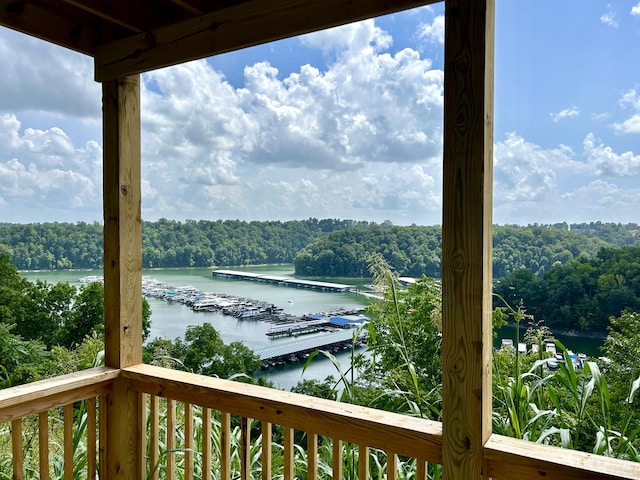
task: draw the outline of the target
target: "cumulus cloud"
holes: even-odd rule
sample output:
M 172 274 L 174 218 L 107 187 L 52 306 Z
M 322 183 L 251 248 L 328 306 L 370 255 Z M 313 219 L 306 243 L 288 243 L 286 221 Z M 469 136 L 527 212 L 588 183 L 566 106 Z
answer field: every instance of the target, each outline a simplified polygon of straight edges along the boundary
M 633 112 L 631 116 L 622 122 L 617 122 L 612 124 L 612 127 L 616 132 L 628 134 L 640 133 L 640 96 L 635 89 L 631 89 L 622 96 L 618 102 L 621 107 L 626 110 L 630 110 Z
M 612 12 L 608 12 L 602 15 L 601 14 L 600 20 L 602 24 L 609 26 L 613 28 L 617 28 L 618 27 L 618 23 L 616 19 L 615 20 L 615 16 Z
M 0 58 L 4 68 L 0 69 L 0 111 L 9 112 L 36 111 L 81 118 L 99 118 L 101 114 L 101 89 L 98 83 L 93 82 L 93 62 L 89 57 L 2 27 L 0 31 Z
M 583 143 L 585 157 L 594 168 L 597 174 L 606 176 L 617 177 L 635 177 L 640 175 L 640 155 L 635 155 L 630 151 L 619 154 L 615 153 L 612 148 L 603 144 L 591 133 L 588 134 Z
M 638 4 L 632 7 L 631 12 L 632 15 L 640 15 L 640 1 Z
M 573 105 L 572 107 L 564 109 L 558 112 L 549 114 L 553 122 L 557 122 L 564 119 L 569 118 L 575 118 L 579 116 L 580 112 L 579 108 Z
M 14 114 L 0 114 L 0 152 L 4 155 L 0 159 L 0 206 L 3 218 L 7 221 L 24 221 L 23 214 L 44 222 L 54 210 L 56 214 L 73 211 L 77 218 L 93 220 L 101 209 L 101 163 L 102 151 L 97 142 L 91 141 L 82 147 L 74 146 L 66 133 L 59 128 L 54 127 L 48 130 L 39 130 L 28 128 L 22 131 L 20 123 Z
M 440 44 L 444 44 L 445 22 L 444 15 L 438 15 L 433 19 L 432 23 L 426 23 L 422 25 L 419 32 L 419 36 L 432 42 Z

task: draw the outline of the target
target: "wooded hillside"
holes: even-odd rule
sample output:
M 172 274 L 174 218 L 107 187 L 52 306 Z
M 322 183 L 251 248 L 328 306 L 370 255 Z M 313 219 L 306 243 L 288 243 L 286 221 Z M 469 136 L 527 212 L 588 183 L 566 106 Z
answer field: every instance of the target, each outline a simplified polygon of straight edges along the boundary
M 228 266 L 287 263 L 295 263 L 296 273 L 304 276 L 367 277 L 367 253 L 381 253 L 399 275 L 440 277 L 441 260 L 441 230 L 439 226 L 394 226 L 390 221 L 379 224 L 360 221 L 311 218 L 299 221 L 270 221 L 264 222 L 187 220 L 183 222 L 164 219 L 153 222 L 143 222 L 143 268 Z M 495 226 L 494 231 L 494 278 L 500 278 L 519 268 L 525 267 L 537 275 L 543 274 L 556 262 L 564 263 L 580 257 L 593 258 L 602 247 L 613 246 L 640 245 L 638 224 L 595 223 L 570 225 Z M 101 269 L 103 241 L 101 223 L 0 224 L 0 253 L 7 253 L 19 270 Z

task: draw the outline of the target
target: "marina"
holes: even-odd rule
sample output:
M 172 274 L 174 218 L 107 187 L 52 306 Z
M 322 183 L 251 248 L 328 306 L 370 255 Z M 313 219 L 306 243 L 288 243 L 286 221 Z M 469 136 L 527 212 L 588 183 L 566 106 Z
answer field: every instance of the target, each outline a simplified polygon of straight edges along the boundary
M 306 288 L 331 292 L 345 292 L 355 290 L 354 286 L 345 284 L 317 281 L 296 279 L 291 277 L 258 273 L 245 271 L 227 270 L 216 270 L 211 273 L 215 277 L 219 277 L 249 281 L 264 282 L 288 287 L 301 288 Z

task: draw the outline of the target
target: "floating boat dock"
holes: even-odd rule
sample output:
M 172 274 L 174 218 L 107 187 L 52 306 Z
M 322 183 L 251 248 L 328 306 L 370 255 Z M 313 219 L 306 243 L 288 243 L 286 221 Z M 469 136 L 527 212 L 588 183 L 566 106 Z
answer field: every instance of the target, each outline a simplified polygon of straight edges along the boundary
M 348 329 L 325 334 L 312 338 L 297 341 L 289 343 L 276 345 L 259 350 L 255 352 L 260 357 L 264 368 L 274 365 L 298 361 L 308 357 L 309 354 L 319 349 L 326 349 L 336 351 L 349 348 L 353 341 L 354 329 Z
M 299 288 L 306 288 L 325 291 L 338 292 L 347 292 L 355 289 L 353 285 L 307 280 L 302 280 L 284 276 L 272 275 L 250 272 L 246 272 L 231 270 L 216 270 L 211 273 L 215 277 L 228 278 L 269 283 L 283 286 Z

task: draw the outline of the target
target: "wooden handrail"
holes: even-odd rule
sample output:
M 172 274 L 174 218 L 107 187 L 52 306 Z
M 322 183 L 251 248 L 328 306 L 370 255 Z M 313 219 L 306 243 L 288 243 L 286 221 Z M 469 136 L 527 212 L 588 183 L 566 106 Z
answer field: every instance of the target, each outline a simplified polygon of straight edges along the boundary
M 436 463 L 441 463 L 441 424 L 409 416 L 262 387 L 140 364 L 123 369 L 121 375 L 130 380 L 134 389 L 141 392 L 177 400 L 248 418 L 253 418 L 311 433 L 338 439 Z
M 493 434 L 485 445 L 484 457 L 486 476 L 490 478 L 502 479 L 525 480 L 540 478 L 547 480 L 588 480 L 640 479 L 640 463 L 632 462 L 579 451 L 560 448 Z
M 119 374 L 119 370 L 106 367 L 98 367 L 32 383 L 8 388 L 0 390 L 0 422 L 6 422 L 16 420 L 28 415 L 44 412 L 105 393 L 111 388 L 111 383 Z

